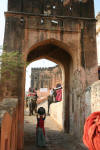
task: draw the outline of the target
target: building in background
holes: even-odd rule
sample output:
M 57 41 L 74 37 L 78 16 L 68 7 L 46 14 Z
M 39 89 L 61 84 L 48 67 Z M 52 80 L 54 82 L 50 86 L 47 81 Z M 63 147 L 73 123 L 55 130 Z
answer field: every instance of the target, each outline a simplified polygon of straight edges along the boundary
M 96 31 L 97 45 L 97 50 L 98 64 L 98 69 L 99 81 L 100 79 L 100 11 L 96 17 L 97 21 L 96 26 Z
M 61 84 L 62 82 L 62 73 L 61 69 L 57 64 L 57 66 L 46 68 L 32 68 L 31 71 L 31 88 L 35 88 L 37 89 L 44 88 L 48 88 L 48 89 L 56 87 L 57 84 Z

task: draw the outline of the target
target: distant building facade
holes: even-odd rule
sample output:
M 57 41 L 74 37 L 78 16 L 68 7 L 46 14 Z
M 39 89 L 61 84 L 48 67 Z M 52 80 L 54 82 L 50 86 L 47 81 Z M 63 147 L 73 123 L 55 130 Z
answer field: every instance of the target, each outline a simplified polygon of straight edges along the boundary
M 97 21 L 96 26 L 96 30 L 97 44 L 97 49 L 98 63 L 99 67 L 100 65 L 100 12 L 96 17 Z
M 58 65 L 54 67 L 44 68 L 32 68 L 31 71 L 31 88 L 35 88 L 37 89 L 44 88 L 48 88 L 48 89 L 56 87 L 57 84 L 61 84 L 62 82 L 62 73 L 61 69 Z
M 98 69 L 99 81 L 100 79 L 100 11 L 96 17 L 97 21 L 96 26 L 96 31 L 97 45 L 97 50 L 98 64 Z

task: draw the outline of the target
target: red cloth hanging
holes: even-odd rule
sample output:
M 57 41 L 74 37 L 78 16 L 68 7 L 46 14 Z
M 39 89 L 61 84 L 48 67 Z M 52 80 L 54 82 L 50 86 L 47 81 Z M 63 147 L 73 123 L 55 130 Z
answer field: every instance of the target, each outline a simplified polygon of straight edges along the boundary
M 57 96 L 56 94 L 56 101 L 59 101 L 57 102 L 62 101 L 62 87 L 61 89 L 57 89 L 56 92 Z
M 100 150 L 100 110 L 99 112 L 95 112 L 90 115 L 87 119 L 84 126 L 84 130 L 83 141 L 85 145 L 90 149 L 88 150 Z

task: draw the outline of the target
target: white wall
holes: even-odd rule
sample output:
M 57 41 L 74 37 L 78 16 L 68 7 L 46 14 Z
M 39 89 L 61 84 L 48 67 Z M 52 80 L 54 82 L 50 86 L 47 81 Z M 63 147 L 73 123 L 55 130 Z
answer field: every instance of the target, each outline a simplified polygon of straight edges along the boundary
M 90 114 L 91 113 L 98 111 L 100 111 L 100 80 L 97 81 L 91 85 L 91 86 L 87 88 L 85 95 L 85 110 L 86 114 L 85 112 L 85 118 L 87 118 Z
M 51 104 L 50 109 L 50 114 L 53 119 L 54 119 L 61 129 L 64 129 L 64 103 L 62 100 L 61 102 L 53 103 Z

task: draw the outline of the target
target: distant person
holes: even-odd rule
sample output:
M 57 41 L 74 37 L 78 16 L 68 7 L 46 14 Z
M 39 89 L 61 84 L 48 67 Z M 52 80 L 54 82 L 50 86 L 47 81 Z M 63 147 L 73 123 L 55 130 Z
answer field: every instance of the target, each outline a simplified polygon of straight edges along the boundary
M 36 134 L 36 142 L 37 146 L 44 147 L 46 146 L 45 137 L 45 132 L 44 125 L 44 121 L 46 117 L 45 109 L 42 107 L 41 106 L 38 110 L 37 117 L 37 121 Z
M 30 86 L 29 91 L 30 92 L 32 92 L 32 88 Z
M 26 107 L 28 107 L 28 101 L 29 99 L 27 95 L 26 100 Z
M 30 99 L 29 102 L 29 116 L 33 115 L 34 113 L 33 114 L 34 110 L 36 114 L 37 112 L 37 105 L 36 100 Z
M 34 93 L 33 97 L 34 105 L 35 105 L 34 108 L 36 114 L 37 112 L 37 99 L 38 97 L 36 89 L 34 89 Z
M 34 105 L 33 99 L 29 100 L 29 116 L 33 115 Z
M 48 115 L 50 115 L 50 111 L 49 113 L 50 110 L 50 106 L 53 102 L 54 104 L 56 100 L 56 90 L 53 88 L 49 96 L 48 97 Z
M 56 102 L 56 95 L 57 97 L 56 89 L 53 88 L 53 102 Z
M 38 99 L 37 93 L 34 88 L 33 90 L 32 88 L 32 92 L 29 93 L 29 114 L 30 116 L 33 115 L 33 111 L 35 111 L 36 114 L 37 112 L 37 97 Z

